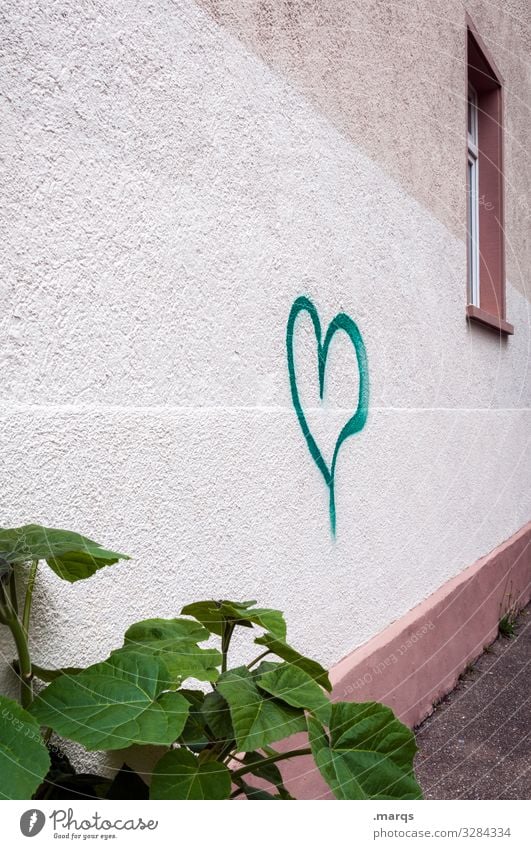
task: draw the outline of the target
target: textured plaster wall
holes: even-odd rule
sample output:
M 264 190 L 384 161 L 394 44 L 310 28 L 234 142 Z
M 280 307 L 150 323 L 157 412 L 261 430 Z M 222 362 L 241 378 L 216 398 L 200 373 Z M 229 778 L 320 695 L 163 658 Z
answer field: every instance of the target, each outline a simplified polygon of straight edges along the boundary
M 456 220 L 464 214 L 462 63 L 458 50 L 445 65 L 424 16 L 408 38 L 411 53 L 390 51 L 390 66 L 381 70 L 387 108 L 375 112 L 347 62 L 371 63 L 375 43 L 357 26 L 345 31 L 346 4 L 335 32 L 336 48 L 320 69 L 324 84 L 337 99 L 334 79 L 343 74 L 366 121 L 353 138 L 280 64 L 266 62 L 254 46 L 192 1 L 20 3 L 7 1 L 3 6 L 2 152 L 4 188 L 0 328 L 0 435 L 1 525 L 35 521 L 79 530 L 134 556 L 132 563 L 106 569 L 86 583 L 70 586 L 43 572 L 36 596 L 35 659 L 52 663 L 88 662 L 103 658 L 131 622 L 150 615 L 173 616 L 185 602 L 206 596 L 252 598 L 286 610 L 295 644 L 330 664 L 396 619 L 447 580 L 520 528 L 529 518 L 529 305 L 521 276 L 508 283 L 508 316 L 517 331 L 509 341 L 464 322 L 466 251 Z M 360 325 L 368 352 L 372 398 L 367 426 L 342 447 L 336 472 L 337 540 L 330 535 L 326 487 L 307 450 L 290 401 L 284 331 L 292 302 L 303 293 L 312 298 L 325 325 L 342 308 Z M 354 351 L 338 334 L 328 359 L 326 403 L 318 400 L 315 342 L 309 323 L 301 319 L 296 338 L 297 369 L 311 427 L 328 460 L 340 429 L 354 409 L 357 387 Z M 401 100 L 412 106 L 418 95 L 397 84 L 405 67 L 413 77 L 425 34 L 438 57 L 439 70 L 428 91 L 432 110 L 443 107 L 449 118 L 433 117 L 429 156 L 405 179 L 416 134 L 408 121 L 394 125 L 396 164 L 369 140 L 388 134 L 388 120 Z M 307 25 L 295 42 L 300 56 L 316 38 L 308 16 L 318 4 L 290 3 Z M 445 18 L 439 3 L 436 31 L 456 43 L 453 2 Z M 439 174 L 442 208 L 455 204 L 447 221 L 427 175 Z M 528 161 L 524 157 L 508 182 L 528 179 Z M 524 243 L 519 230 L 509 234 L 511 245 Z M 452 133 L 440 132 L 451 118 Z

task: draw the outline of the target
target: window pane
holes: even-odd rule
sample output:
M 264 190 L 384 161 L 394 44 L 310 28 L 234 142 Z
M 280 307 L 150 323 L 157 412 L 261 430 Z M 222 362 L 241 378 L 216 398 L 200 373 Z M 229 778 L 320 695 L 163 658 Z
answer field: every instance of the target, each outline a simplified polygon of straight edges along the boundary
M 467 181 L 468 203 L 468 225 L 467 229 L 469 301 L 476 306 L 480 306 L 479 299 L 479 219 L 477 171 L 478 167 L 477 161 L 472 157 L 468 159 Z

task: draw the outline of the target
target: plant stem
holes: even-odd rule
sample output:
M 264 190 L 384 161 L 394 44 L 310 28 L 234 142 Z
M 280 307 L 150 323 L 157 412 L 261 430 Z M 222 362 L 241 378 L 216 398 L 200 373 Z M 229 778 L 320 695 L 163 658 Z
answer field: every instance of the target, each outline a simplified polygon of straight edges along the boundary
M 246 668 L 249 670 L 264 657 L 271 653 L 271 652 L 268 648 L 267 650 L 263 652 L 248 664 Z
M 16 589 L 15 574 L 15 570 L 13 569 L 10 575 L 9 583 L 10 605 L 15 615 L 18 615 L 18 602 Z
M 2 624 L 7 625 L 10 617 L 11 603 L 7 596 L 5 578 L 4 576 L 0 581 L 0 620 Z
M 31 663 L 26 633 L 20 620 L 15 614 L 8 622 L 11 631 L 16 645 L 18 656 L 20 673 L 20 696 L 22 707 L 27 708 L 30 704 L 32 700 L 32 674 Z
M 14 571 L 9 578 L 9 590 L 5 581 L 0 584 L 0 598 L 1 618 L 3 623 L 8 626 L 11 631 L 16 646 L 18 657 L 18 673 L 20 681 L 20 700 L 23 707 L 28 707 L 32 700 L 32 671 L 27 636 L 22 623 L 18 616 L 16 596 L 14 582 Z
M 29 629 L 31 609 L 33 591 L 35 583 L 37 569 L 39 560 L 33 560 L 29 572 L 24 605 L 22 625 L 27 636 L 29 633 Z
M 259 766 L 261 768 L 270 764 L 274 763 L 297 756 L 309 755 L 313 752 L 310 747 L 302 749 L 294 750 L 278 754 L 260 761 Z M 233 772 L 232 777 L 233 781 L 256 768 L 256 764 L 250 764 L 252 765 L 245 766 Z
M 1 613 L 6 625 L 9 625 L 10 621 L 16 614 L 13 604 L 11 584 L 11 576 L 6 580 L 5 575 L 4 578 L 0 583 L 0 603 Z
M 233 631 L 235 626 L 225 621 L 222 637 L 221 646 L 222 654 L 222 658 L 221 673 L 225 672 L 227 669 L 228 651 Z

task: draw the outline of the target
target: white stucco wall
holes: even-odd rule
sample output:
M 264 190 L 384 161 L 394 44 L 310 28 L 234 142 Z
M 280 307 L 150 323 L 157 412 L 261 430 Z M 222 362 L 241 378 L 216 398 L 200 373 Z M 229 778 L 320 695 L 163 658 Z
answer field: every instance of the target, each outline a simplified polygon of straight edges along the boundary
M 48 664 L 95 662 L 120 643 L 126 625 L 147 616 L 174 616 L 184 603 L 204 597 L 253 598 L 286 611 L 293 643 L 330 664 L 392 622 L 451 577 L 519 529 L 529 518 L 529 305 L 521 279 L 508 282 L 508 315 L 517 332 L 506 342 L 464 320 L 466 264 L 464 243 L 283 78 L 190 1 L 64 3 L 60 5 L 5 3 L 2 144 L 4 184 L 0 333 L 0 403 L 1 525 L 12 526 L 32 521 L 78 530 L 134 556 L 133 562 L 103 570 L 88 582 L 70 586 L 43 571 L 35 602 L 35 658 Z M 342 309 L 359 324 L 369 358 L 371 402 L 366 428 L 343 445 L 336 469 L 337 539 L 330 537 L 327 488 L 307 449 L 290 400 L 284 333 L 292 302 L 303 293 L 319 308 L 323 327 Z M 295 347 L 301 385 L 313 431 L 328 459 L 340 429 L 354 409 L 357 384 L 354 353 L 347 340 L 336 338 L 327 364 L 327 403 L 318 404 L 315 342 L 309 323 L 301 319 Z

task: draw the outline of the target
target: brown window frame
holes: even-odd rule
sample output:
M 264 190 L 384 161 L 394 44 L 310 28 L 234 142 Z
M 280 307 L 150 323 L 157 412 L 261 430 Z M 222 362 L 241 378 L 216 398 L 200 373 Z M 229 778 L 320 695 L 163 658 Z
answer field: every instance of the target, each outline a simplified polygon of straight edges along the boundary
M 477 95 L 477 152 L 478 186 L 476 201 L 477 217 L 479 228 L 478 242 L 479 246 L 479 303 L 472 303 L 470 270 L 467 274 L 467 302 L 466 313 L 468 320 L 493 328 L 503 335 L 514 334 L 514 327 L 506 319 L 504 235 L 503 125 L 503 80 L 471 20 L 467 15 L 467 88 L 466 92 L 467 122 L 467 268 L 472 268 L 469 223 L 472 219 L 470 205 L 474 196 L 469 183 L 468 120 L 468 93 L 471 86 Z

